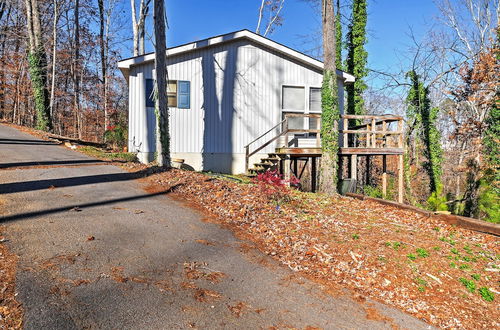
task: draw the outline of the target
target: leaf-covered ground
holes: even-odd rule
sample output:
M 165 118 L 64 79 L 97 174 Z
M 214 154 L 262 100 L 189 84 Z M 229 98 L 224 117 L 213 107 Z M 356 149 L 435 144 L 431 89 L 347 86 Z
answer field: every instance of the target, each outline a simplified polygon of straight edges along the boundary
M 356 294 L 367 296 L 394 306 L 434 325 L 445 328 L 498 328 L 498 302 L 500 298 L 499 278 L 500 262 L 498 237 L 477 233 L 448 225 L 412 212 L 367 201 L 362 201 L 339 196 L 333 197 L 310 193 L 292 192 L 290 201 L 277 207 L 276 203 L 264 196 L 256 185 L 238 183 L 193 172 L 173 170 L 154 174 L 145 179 L 148 184 L 148 191 L 159 191 L 174 187 L 174 191 L 184 200 L 192 202 L 207 213 L 208 219 L 229 227 L 239 236 L 257 243 L 261 250 L 295 271 L 300 272 L 325 286 L 333 293 L 342 288 L 349 288 Z
M 15 282 L 15 278 L 17 262 L 17 257 L 9 252 L 5 244 L 5 239 L 3 235 L 4 227 L 0 225 L 0 329 L 22 329 L 22 322 L 23 310 L 21 304 L 16 299 Z

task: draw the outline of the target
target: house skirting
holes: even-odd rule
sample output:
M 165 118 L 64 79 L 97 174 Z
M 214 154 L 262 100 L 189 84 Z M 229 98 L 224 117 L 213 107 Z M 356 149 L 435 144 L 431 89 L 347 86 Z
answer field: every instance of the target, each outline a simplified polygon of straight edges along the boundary
M 245 173 L 245 153 L 171 153 L 171 158 L 184 159 L 184 163 L 183 168 L 186 169 L 198 171 L 208 171 L 220 173 L 237 174 Z M 154 152 L 140 152 L 137 154 L 138 160 L 142 163 L 148 163 L 154 160 Z M 250 168 L 255 163 L 259 162 L 261 158 L 263 158 L 267 155 L 264 153 L 252 155 L 249 162 Z

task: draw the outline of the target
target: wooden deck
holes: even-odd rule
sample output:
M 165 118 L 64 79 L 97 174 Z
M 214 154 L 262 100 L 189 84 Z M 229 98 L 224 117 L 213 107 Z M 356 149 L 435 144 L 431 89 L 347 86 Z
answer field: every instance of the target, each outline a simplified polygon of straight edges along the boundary
M 285 114 L 284 120 L 245 146 L 246 154 L 246 171 L 255 173 L 272 169 L 280 169 L 286 180 L 293 175 L 297 176 L 293 169 L 297 167 L 296 163 L 298 159 L 305 158 L 310 159 L 313 166 L 311 175 L 316 179 L 318 159 L 322 156 L 321 139 L 321 114 Z M 339 131 L 339 163 L 341 167 L 344 158 L 349 158 L 348 177 L 356 183 L 358 176 L 358 157 L 367 157 L 367 173 L 369 173 L 370 156 L 382 156 L 382 192 L 385 197 L 387 190 L 387 156 L 397 156 L 398 202 L 403 202 L 403 157 L 404 153 L 403 132 L 403 117 L 393 115 L 343 115 L 335 129 Z M 249 169 L 249 158 L 273 143 L 276 145 L 274 153 L 254 164 L 254 168 Z M 292 127 L 292 119 L 302 118 L 310 122 L 315 122 L 314 129 L 303 129 Z M 300 147 L 293 142 L 301 134 L 314 137 L 312 145 Z M 295 166 L 291 165 L 295 162 Z

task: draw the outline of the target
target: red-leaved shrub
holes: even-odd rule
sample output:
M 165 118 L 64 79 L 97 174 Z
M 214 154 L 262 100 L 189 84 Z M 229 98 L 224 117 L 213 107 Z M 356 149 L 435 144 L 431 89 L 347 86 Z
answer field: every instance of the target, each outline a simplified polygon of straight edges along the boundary
M 290 200 L 290 195 L 291 191 L 288 186 L 288 184 L 295 186 L 299 185 L 299 180 L 293 175 L 290 180 L 285 180 L 281 174 L 279 174 L 277 170 L 272 171 L 268 170 L 268 171 L 258 174 L 256 178 L 254 178 L 254 183 L 258 186 L 261 193 L 268 197 L 268 199 L 274 202 L 278 205 L 282 204 Z

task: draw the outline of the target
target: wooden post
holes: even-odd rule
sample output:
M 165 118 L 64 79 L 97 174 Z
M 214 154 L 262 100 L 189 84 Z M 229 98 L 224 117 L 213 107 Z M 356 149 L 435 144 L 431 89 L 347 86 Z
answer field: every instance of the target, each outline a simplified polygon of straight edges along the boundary
M 366 174 L 365 172 L 366 177 L 365 182 L 366 180 L 366 185 L 369 185 L 370 183 L 370 157 L 368 154 L 366 157 Z
M 367 123 L 366 132 L 367 130 L 366 135 L 366 147 L 369 148 L 370 148 L 371 144 L 371 136 L 369 132 L 371 129 L 370 130 L 370 125 L 368 124 Z
M 287 183 L 288 186 L 291 176 L 291 159 L 289 154 L 286 154 L 284 160 L 284 170 L 283 168 L 284 179 Z
M 387 156 L 385 155 L 383 155 L 383 162 L 382 166 L 383 171 L 382 176 L 382 195 L 384 199 L 386 198 L 387 194 Z
M 399 203 L 403 203 L 403 155 L 398 155 L 398 200 Z
M 346 133 L 342 133 L 343 139 L 343 147 L 346 148 L 348 147 L 348 134 Z M 343 121 L 343 130 L 348 130 L 348 119 L 344 118 Z
M 383 148 L 387 147 L 386 136 L 386 134 L 383 134 L 382 145 Z M 386 132 L 387 130 L 387 125 L 386 121 L 382 121 L 382 131 Z
M 289 146 L 289 140 L 288 131 L 289 127 L 288 122 L 288 118 L 285 114 L 284 133 L 285 131 L 285 148 L 288 148 Z
M 355 155 L 351 155 L 351 179 L 356 180 L 357 180 L 357 155 L 353 154 Z
M 316 169 L 317 163 L 317 157 L 311 157 L 311 190 L 312 192 L 316 192 L 317 186 L 317 167 Z M 339 179 L 341 179 L 340 177 Z
M 376 123 L 375 118 L 372 118 L 372 126 L 371 128 L 373 133 L 371 135 L 372 140 L 371 145 L 374 149 L 376 146 L 376 132 L 375 134 L 376 128 Z
M 249 164 L 249 148 L 248 144 L 245 148 L 245 173 L 248 174 Z

